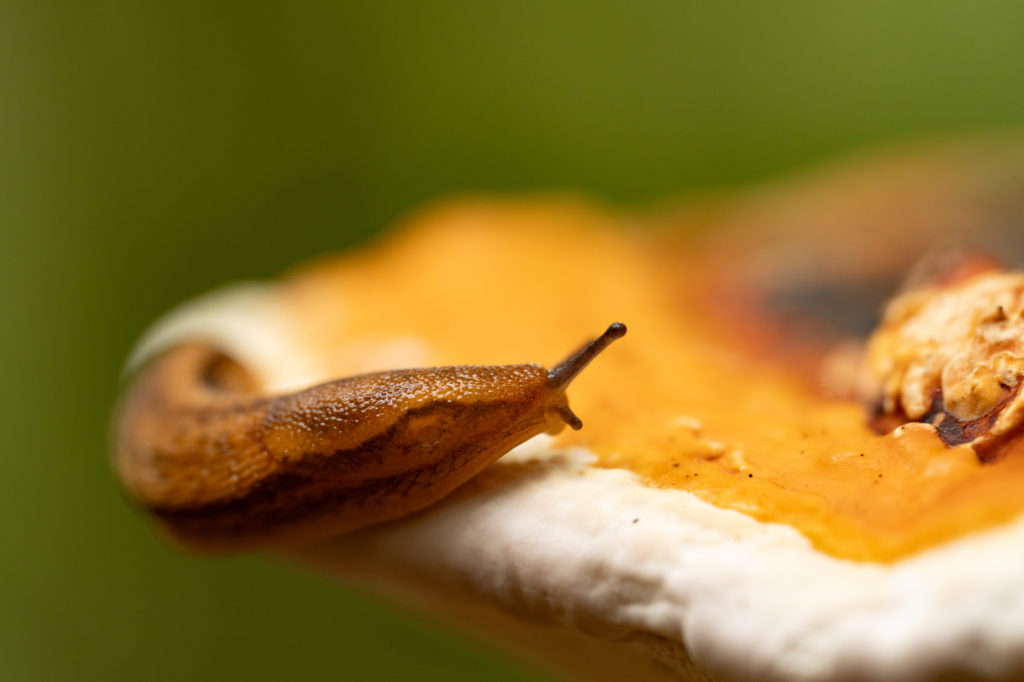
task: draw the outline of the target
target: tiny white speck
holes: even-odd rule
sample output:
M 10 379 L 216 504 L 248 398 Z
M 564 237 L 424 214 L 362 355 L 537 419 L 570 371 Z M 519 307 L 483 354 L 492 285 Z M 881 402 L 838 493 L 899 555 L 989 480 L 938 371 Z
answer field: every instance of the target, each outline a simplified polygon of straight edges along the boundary
M 679 415 L 672 422 L 674 426 L 688 429 L 692 432 L 697 433 L 703 428 L 703 424 L 698 418 L 688 415 Z
M 722 442 L 707 440 L 709 441 L 705 441 L 705 446 L 710 454 L 717 455 L 721 455 L 725 450 L 725 446 Z

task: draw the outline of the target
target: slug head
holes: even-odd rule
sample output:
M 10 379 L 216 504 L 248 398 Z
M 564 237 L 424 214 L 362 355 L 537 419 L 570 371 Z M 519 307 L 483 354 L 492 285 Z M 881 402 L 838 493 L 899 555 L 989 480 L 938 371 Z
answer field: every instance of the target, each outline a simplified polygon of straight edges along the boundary
M 342 452 L 349 463 L 377 458 L 381 471 L 392 471 L 395 464 L 403 468 L 476 443 L 499 442 L 508 449 L 541 432 L 556 433 L 566 425 L 578 430 L 583 424 L 567 405 L 566 387 L 605 347 L 625 333 L 625 326 L 618 322 L 549 371 L 538 365 L 462 366 L 401 370 L 353 377 L 325 384 L 274 401 L 267 416 L 265 441 L 278 461 L 292 463 L 319 461 L 309 454 L 329 455 Z M 379 453 L 398 444 L 406 452 L 417 456 L 384 457 Z M 367 456 L 368 449 L 378 451 Z
M 624 336 L 627 330 L 624 324 L 617 322 L 610 325 L 603 334 L 583 346 L 549 371 L 547 378 L 548 389 L 551 393 L 547 409 L 549 420 L 548 433 L 556 433 L 562 429 L 563 422 L 575 430 L 582 429 L 582 420 L 569 408 L 565 392 L 569 385 L 589 363 L 615 340 Z

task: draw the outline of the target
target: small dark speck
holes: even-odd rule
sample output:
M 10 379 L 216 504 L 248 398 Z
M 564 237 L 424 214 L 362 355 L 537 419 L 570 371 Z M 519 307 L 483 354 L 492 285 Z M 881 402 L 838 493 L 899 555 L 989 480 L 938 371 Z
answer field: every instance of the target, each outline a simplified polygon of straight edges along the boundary
M 865 456 L 863 452 L 861 453 L 859 453 L 860 458 Z
M 673 463 L 673 467 L 676 468 L 677 468 L 681 465 L 678 463 Z
M 879 473 L 878 476 L 878 478 L 882 478 L 883 476 L 883 474 Z
M 632 521 L 633 525 L 634 524 L 638 523 L 639 519 L 638 518 L 634 518 Z
M 693 474 L 695 477 L 699 476 L 699 473 L 695 473 Z
M 753 474 L 752 473 L 748 473 L 748 478 L 753 478 Z

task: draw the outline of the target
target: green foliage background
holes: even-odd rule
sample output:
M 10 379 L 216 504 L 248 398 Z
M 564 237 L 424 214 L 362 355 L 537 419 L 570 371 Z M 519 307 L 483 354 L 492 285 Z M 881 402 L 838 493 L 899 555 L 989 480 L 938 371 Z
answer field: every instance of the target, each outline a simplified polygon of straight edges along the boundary
M 466 190 L 580 189 L 614 202 L 641 204 L 670 195 L 754 181 L 877 141 L 1019 125 L 1024 119 L 1024 4 L 1006 1 L 717 2 L 580 0 L 256 2 L 0 2 L 0 272 L 3 456 L 0 482 L 0 678 L 6 680 L 528 680 L 541 675 L 322 578 L 258 558 L 200 559 L 169 550 L 120 496 L 107 465 L 106 428 L 121 363 L 139 330 L 174 303 L 230 280 L 269 276 L 304 258 L 360 242 L 423 200 Z

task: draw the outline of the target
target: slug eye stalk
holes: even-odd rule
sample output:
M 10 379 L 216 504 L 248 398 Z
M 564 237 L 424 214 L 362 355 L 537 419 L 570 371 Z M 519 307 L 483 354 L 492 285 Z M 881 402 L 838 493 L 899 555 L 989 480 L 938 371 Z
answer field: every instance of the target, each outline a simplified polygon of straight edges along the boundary
M 623 323 L 615 322 L 608 327 L 604 333 L 572 354 L 548 372 L 548 382 L 556 389 L 564 390 L 571 382 L 591 361 L 614 341 L 625 335 L 627 328 Z M 574 426 L 577 430 L 580 427 Z M 573 422 L 568 422 L 571 426 Z

